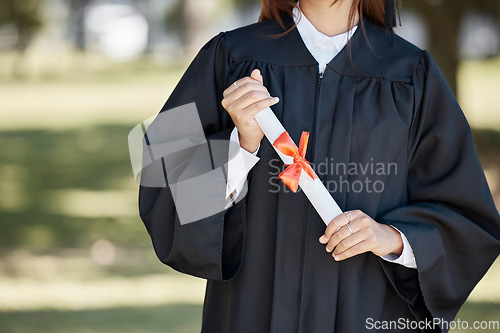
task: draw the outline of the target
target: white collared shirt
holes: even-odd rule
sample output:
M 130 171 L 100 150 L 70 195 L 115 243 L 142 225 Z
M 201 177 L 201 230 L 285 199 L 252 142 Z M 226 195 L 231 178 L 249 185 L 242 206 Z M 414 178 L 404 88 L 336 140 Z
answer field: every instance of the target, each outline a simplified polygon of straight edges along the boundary
M 314 26 L 298 8 L 294 8 L 292 13 L 299 33 L 304 43 L 311 54 L 315 58 L 319 65 L 319 72 L 323 73 L 327 65 L 346 45 L 348 41 L 354 34 L 358 26 L 354 26 L 350 31 L 334 36 L 328 36 L 317 30 Z
M 348 41 L 356 31 L 357 26 L 354 26 L 350 31 L 330 37 L 317 30 L 314 26 L 299 9 L 294 8 L 292 13 L 299 33 L 306 47 L 318 63 L 318 69 L 319 73 L 323 73 L 327 65 L 346 45 Z M 235 127 L 231 133 L 230 144 L 230 150 L 237 148 L 238 152 L 235 157 L 228 161 L 228 177 L 226 191 L 226 209 L 232 206 L 235 200 L 241 193 L 244 187 L 248 174 L 255 164 L 259 161 L 259 157 L 256 156 L 259 149 L 253 153 L 247 151 L 240 147 L 237 128 Z M 395 228 L 400 233 L 403 243 L 403 253 L 399 256 L 392 254 L 380 257 L 385 260 L 402 265 L 409 268 L 417 268 L 413 251 L 406 237 L 402 232 Z

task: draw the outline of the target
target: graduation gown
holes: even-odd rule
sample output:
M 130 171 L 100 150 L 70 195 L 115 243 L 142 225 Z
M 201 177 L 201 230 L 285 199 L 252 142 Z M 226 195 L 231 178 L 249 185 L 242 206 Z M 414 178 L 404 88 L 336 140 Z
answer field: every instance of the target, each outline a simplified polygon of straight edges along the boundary
M 296 28 L 280 38 L 273 36 L 284 31 L 277 23 L 268 20 L 217 35 L 202 48 L 163 107 L 163 111 L 195 101 L 206 138 L 228 138 L 234 124 L 221 105 L 222 93 L 229 85 L 259 68 L 271 96 L 279 96 L 281 102 L 271 108 L 297 144 L 303 130 L 311 132 L 306 158 L 317 170 L 322 164 L 340 166 L 326 172 L 316 170 L 342 210 L 360 209 L 380 223 L 393 225 L 407 236 L 414 253 L 418 269 L 412 269 L 386 261 L 370 252 L 339 262 L 335 261 L 318 239 L 324 233 L 325 225 L 302 192 L 286 191 L 276 178 L 277 155 L 265 138 L 257 155 L 261 158 L 248 175 L 248 194 L 228 210 L 193 223 L 180 225 L 169 189 L 141 187 L 139 198 L 140 215 L 150 235 L 157 255 L 162 262 L 181 272 L 207 279 L 201 332 L 368 332 L 367 321 L 400 320 L 423 321 L 438 317 L 451 322 L 472 290 L 496 258 L 500 248 L 500 219 L 482 170 L 466 118 L 431 55 L 365 18 L 365 30 L 358 28 L 351 41 L 328 65 L 322 77 L 318 74 L 318 63 L 308 51 Z M 377 188 L 360 187 L 367 177 Z M 286 18 L 286 29 L 293 25 L 292 18 Z M 397 328 L 392 332 L 409 332 L 414 330 Z M 437 327 L 414 331 L 441 331 Z

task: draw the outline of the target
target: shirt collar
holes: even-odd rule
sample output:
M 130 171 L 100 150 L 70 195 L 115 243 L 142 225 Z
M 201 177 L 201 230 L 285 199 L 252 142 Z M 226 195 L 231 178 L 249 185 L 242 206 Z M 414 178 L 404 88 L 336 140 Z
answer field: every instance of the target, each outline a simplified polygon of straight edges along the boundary
M 314 26 L 300 10 L 299 8 L 295 7 L 293 9 L 293 18 L 299 32 L 306 45 L 308 48 L 312 47 L 317 46 L 318 43 L 325 42 L 335 43 L 341 49 L 347 42 L 350 37 L 356 32 L 357 26 L 355 26 L 349 31 L 338 35 L 332 36 L 328 36 L 317 30 Z M 297 2 L 298 7 L 300 2 Z

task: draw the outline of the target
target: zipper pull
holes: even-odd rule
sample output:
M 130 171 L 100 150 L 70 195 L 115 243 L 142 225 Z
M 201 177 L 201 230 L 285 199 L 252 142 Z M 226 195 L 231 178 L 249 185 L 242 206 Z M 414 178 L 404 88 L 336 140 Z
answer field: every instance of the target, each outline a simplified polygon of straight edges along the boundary
M 322 80 L 323 78 L 324 72 L 320 72 L 319 74 L 318 85 L 318 89 L 322 88 L 321 87 Z

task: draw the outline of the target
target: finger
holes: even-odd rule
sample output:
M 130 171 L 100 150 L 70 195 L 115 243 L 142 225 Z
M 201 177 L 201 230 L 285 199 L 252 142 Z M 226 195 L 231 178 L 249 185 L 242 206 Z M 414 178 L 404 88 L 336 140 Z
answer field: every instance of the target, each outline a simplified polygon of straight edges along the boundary
M 239 103 L 243 96 L 248 95 L 243 99 L 246 99 L 252 95 L 259 92 L 263 93 L 260 99 L 266 98 L 270 97 L 269 93 L 266 88 L 261 85 L 261 84 L 254 81 L 253 83 L 249 82 L 225 97 L 221 102 L 222 106 L 228 111 L 233 110 L 238 110 L 251 104 L 258 100 L 252 101 L 246 101 L 243 106 L 239 105 L 235 105 L 235 103 Z
M 263 78 L 259 69 L 254 69 L 251 74 L 251 78 L 252 78 L 258 81 L 262 84 L 263 84 Z
M 248 82 L 244 84 L 237 89 L 236 89 L 231 93 L 224 98 L 226 103 L 230 105 L 231 104 L 241 98 L 245 95 L 251 92 L 262 92 L 266 94 L 266 97 L 270 97 L 270 95 L 266 87 L 255 81 L 251 82 Z
M 348 212 L 341 214 L 336 217 L 330 222 L 326 228 L 324 235 L 321 236 L 319 240 L 321 244 L 326 244 L 334 233 L 341 227 L 349 222 L 349 220 L 346 214 Z M 360 211 L 348 211 L 351 215 L 351 221 L 355 219 L 358 216 L 364 214 Z
M 253 104 L 249 106 L 243 110 L 247 116 L 251 119 L 255 117 L 258 113 L 266 108 L 276 104 L 280 101 L 278 97 L 272 97 L 260 101 Z
M 244 77 L 232 83 L 223 93 L 223 95 L 228 95 L 238 89 L 242 86 L 247 83 L 253 82 L 254 83 L 260 84 L 259 82 L 252 78 L 248 76 L 246 77 Z
M 363 241 L 351 247 L 345 251 L 339 254 L 337 254 L 333 253 L 332 255 L 336 261 L 344 260 L 352 257 L 369 251 L 369 242 L 365 241 Z
M 231 84 L 223 93 L 223 97 L 225 97 L 229 95 L 243 86 L 248 83 L 255 83 L 261 85 L 263 84 L 251 77 L 247 76 L 240 79 Z
M 252 83 L 260 84 L 259 82 L 249 77 L 244 77 L 234 82 L 225 89 L 223 93 L 223 97 L 227 97 L 228 96 L 234 92 L 242 86 L 247 83 L 254 82 Z
M 338 255 L 339 254 L 344 252 L 353 246 L 363 241 L 367 241 L 367 237 L 365 230 L 361 230 L 357 232 L 352 234 L 345 238 L 339 243 L 336 246 L 333 252 L 333 253 Z
M 266 92 L 258 91 L 253 90 L 247 93 L 240 98 L 233 102 L 229 107 L 232 110 L 237 110 L 242 113 L 246 115 L 247 111 L 248 112 L 247 108 L 256 103 L 265 100 L 272 98 Z
M 326 252 L 330 252 L 335 249 L 338 245 L 340 243 L 349 237 L 356 233 L 357 229 L 355 229 L 353 223 L 355 221 L 352 221 L 348 223 L 351 230 L 347 227 L 347 224 L 342 226 L 342 227 L 331 236 L 326 246 Z

